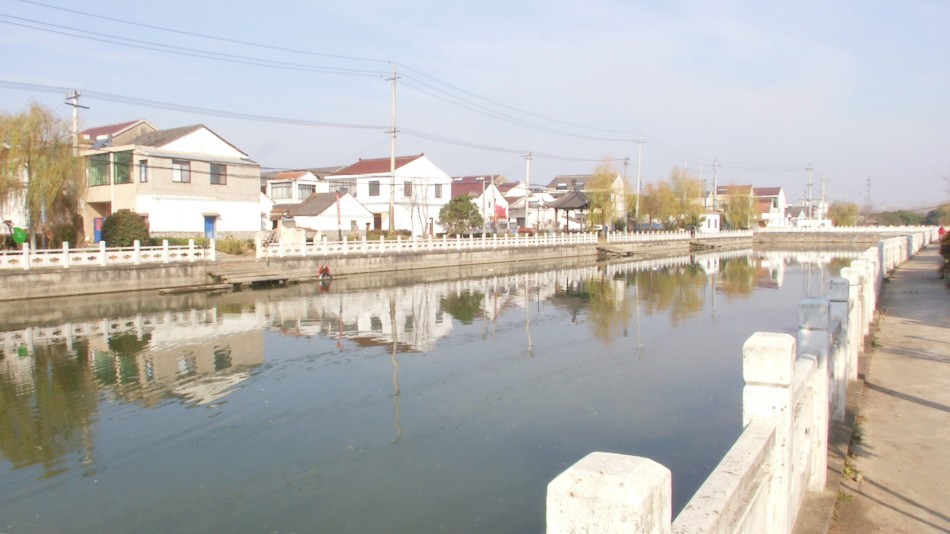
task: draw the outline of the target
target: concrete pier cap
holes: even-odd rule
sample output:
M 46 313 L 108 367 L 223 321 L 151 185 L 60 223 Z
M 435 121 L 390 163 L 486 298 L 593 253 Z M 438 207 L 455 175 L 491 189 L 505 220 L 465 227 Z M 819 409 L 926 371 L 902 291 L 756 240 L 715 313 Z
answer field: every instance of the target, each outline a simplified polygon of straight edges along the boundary
M 799 310 L 799 326 L 803 329 L 825 329 L 828 327 L 830 314 L 829 309 L 829 299 L 817 297 L 806 297 L 800 301 Z
M 746 340 L 743 346 L 743 378 L 747 384 L 772 384 L 789 386 L 793 381 L 796 356 L 796 340 L 793 336 L 784 333 L 756 332 Z
M 672 510 L 672 477 L 669 469 L 648 458 L 605 452 L 592 452 L 560 474 L 547 487 L 547 533 L 601 532 L 629 532 L 663 534 L 671 532 Z

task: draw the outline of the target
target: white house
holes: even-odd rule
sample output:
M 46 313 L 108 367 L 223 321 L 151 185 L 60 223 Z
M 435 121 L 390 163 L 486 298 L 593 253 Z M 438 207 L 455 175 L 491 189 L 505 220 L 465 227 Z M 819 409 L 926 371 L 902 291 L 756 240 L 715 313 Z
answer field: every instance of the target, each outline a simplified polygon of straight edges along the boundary
M 409 230 L 413 236 L 429 235 L 445 231 L 438 223 L 439 211 L 450 201 L 452 178 L 421 154 L 395 158 L 395 171 L 391 173 L 391 158 L 364 159 L 327 176 L 331 191 L 347 192 L 373 213 L 373 230 Z M 393 220 L 392 229 L 390 223 L 390 212 L 391 208 Z
M 314 193 L 329 193 L 329 186 L 326 182 L 319 179 L 312 171 L 283 171 L 266 178 L 265 189 L 264 193 L 278 205 L 285 204 L 297 204 L 304 201 Z
M 296 228 L 312 231 L 327 235 L 333 240 L 343 235 L 365 232 L 373 224 L 373 213 L 347 193 L 342 194 L 334 193 L 315 193 L 302 202 L 292 206 L 288 209 L 284 218 L 292 218 Z
M 753 187 L 753 193 L 757 200 L 759 212 L 759 226 L 768 227 L 785 227 L 790 225 L 790 222 L 786 215 L 786 211 L 788 207 L 787 200 L 783 188 L 779 187 Z
M 152 236 L 185 237 L 205 236 L 210 238 L 227 236 L 248 238 L 261 229 L 260 168 L 249 156 L 202 124 L 157 131 L 144 120 L 113 127 L 94 128 L 83 133 L 87 142 L 94 141 L 91 148 L 81 151 L 80 155 L 86 159 L 88 186 L 85 199 L 84 230 L 87 236 L 97 236 L 101 219 L 121 209 L 128 209 L 146 217 Z
M 507 221 L 508 217 L 509 203 L 499 188 L 499 184 L 504 182 L 504 178 L 497 175 L 488 175 L 484 176 L 476 176 L 454 177 L 451 188 L 451 199 L 464 195 L 469 197 L 482 216 L 485 229 L 497 227 L 497 221 L 502 220 Z
M 717 211 L 708 210 L 703 213 L 701 222 L 697 230 L 700 233 L 717 233 L 721 231 L 721 213 Z

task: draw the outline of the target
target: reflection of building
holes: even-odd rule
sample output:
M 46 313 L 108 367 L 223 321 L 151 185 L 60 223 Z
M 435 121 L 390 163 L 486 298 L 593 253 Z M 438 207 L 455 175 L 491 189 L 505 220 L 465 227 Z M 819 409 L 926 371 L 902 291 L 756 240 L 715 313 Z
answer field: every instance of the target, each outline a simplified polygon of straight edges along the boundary
M 97 321 L 42 327 L 32 327 L 16 331 L 0 333 L 0 348 L 4 355 L 18 355 L 22 357 L 0 359 L 0 373 L 11 377 L 20 383 L 32 376 L 33 356 L 38 348 L 61 345 L 71 357 L 86 356 L 99 386 L 122 386 L 117 391 L 124 398 L 149 404 L 160 399 L 163 392 L 172 391 L 184 383 L 199 388 L 203 377 L 223 374 L 264 363 L 263 338 L 264 318 L 252 313 L 225 316 L 212 309 L 102 319 Z M 22 387 L 32 388 L 31 384 L 23 382 Z M 201 397 L 209 398 L 205 392 Z

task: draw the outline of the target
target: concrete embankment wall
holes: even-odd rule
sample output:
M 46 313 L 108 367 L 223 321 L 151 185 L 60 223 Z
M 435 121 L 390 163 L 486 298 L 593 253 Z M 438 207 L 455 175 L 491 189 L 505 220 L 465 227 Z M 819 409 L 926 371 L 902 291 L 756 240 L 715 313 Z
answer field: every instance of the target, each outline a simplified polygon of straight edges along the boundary
M 48 268 L 25 271 L 16 270 L 0 272 L 0 300 L 16 300 L 54 297 L 149 290 L 200 285 L 208 282 L 207 270 L 210 263 L 196 262 L 192 263 L 152 265 L 95 267 L 59 268 Z
M 223 262 L 194 262 L 187 263 L 156 265 L 36 269 L 0 272 L 0 301 L 143 291 L 199 286 L 213 282 L 210 274 L 224 269 Z M 476 265 L 546 261 L 562 258 L 594 258 L 597 254 L 597 245 L 586 245 L 435 252 L 407 252 L 380 256 L 355 254 L 326 257 L 322 256 L 262 259 L 251 265 L 262 270 L 294 277 L 314 276 L 322 265 L 328 265 L 335 276 L 371 273 L 387 273 L 433 269 L 457 269 Z M 688 253 L 688 241 L 660 241 L 636 244 L 637 256 L 658 256 L 684 254 Z

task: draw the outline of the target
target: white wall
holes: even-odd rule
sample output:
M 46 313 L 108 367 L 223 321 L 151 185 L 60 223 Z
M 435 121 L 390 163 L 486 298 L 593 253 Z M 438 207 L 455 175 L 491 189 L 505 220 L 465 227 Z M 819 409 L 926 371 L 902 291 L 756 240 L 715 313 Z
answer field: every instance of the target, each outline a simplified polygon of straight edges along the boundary
M 260 202 L 246 202 L 226 201 L 204 198 L 189 198 L 143 195 L 137 198 L 136 212 L 149 215 L 150 233 L 191 233 L 204 234 L 204 213 L 217 213 L 216 230 L 217 235 L 228 232 L 260 232 Z

